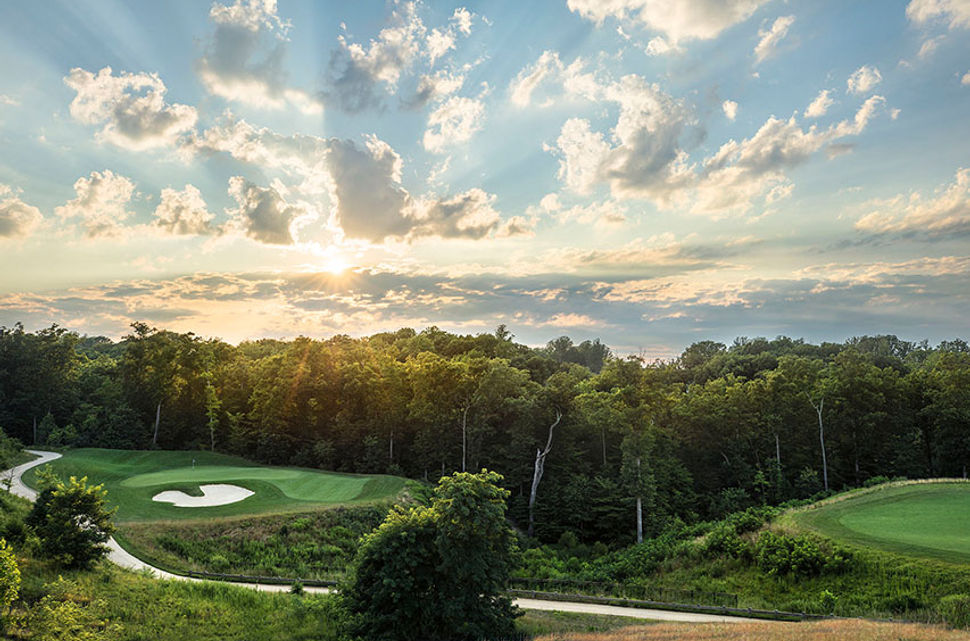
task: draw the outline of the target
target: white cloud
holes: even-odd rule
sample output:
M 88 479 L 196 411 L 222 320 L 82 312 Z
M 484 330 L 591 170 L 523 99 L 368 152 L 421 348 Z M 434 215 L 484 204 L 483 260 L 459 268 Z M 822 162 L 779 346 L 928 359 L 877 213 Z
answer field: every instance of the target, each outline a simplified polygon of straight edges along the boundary
M 462 73 L 445 70 L 441 70 L 433 74 L 426 74 L 421 77 L 414 95 L 402 103 L 405 107 L 415 109 L 421 108 L 431 102 L 441 100 L 461 89 L 466 78 Z
M 9 238 L 22 238 L 31 234 L 42 221 L 42 215 L 37 208 L 22 201 L 9 186 L 0 184 L 0 239 Z
M 966 28 L 970 27 L 970 0 L 911 0 L 906 9 L 907 18 L 914 23 L 921 25 L 930 22 L 941 22 L 951 29 L 962 27 Z
M 572 11 L 599 24 L 609 17 L 624 20 L 637 21 L 647 28 L 664 33 L 672 44 L 691 39 L 712 39 L 729 27 L 745 20 L 770 0 L 568 0 L 567 5 Z
M 420 199 L 414 204 L 412 216 L 414 226 L 411 233 L 412 237 L 427 236 L 437 236 L 445 238 L 466 238 L 477 239 L 482 238 L 495 230 L 501 221 L 498 213 L 493 207 L 496 197 L 478 188 L 474 188 L 468 191 L 446 199 L 439 199 L 433 196 Z
M 961 84 L 965 86 L 970 86 L 970 71 L 969 71 L 965 74 L 964 74 L 961 80 Z
M 899 195 L 891 199 L 871 204 L 872 210 L 857 221 L 855 225 L 856 230 L 879 234 L 895 234 L 923 236 L 933 240 L 951 238 L 956 234 L 963 235 L 970 233 L 970 169 L 962 168 L 957 171 L 954 181 L 940 190 L 935 197 L 924 198 L 920 193 L 914 193 L 908 196 Z
M 917 55 L 919 59 L 924 59 L 930 56 L 939 46 L 945 39 L 943 35 L 930 38 L 923 42 Z
M 198 74 L 207 91 L 226 99 L 245 103 L 259 108 L 278 109 L 291 105 L 308 114 L 322 113 L 323 105 L 321 101 L 304 90 L 288 87 L 282 65 L 286 52 L 286 34 L 291 25 L 282 21 L 277 14 L 276 0 L 237 0 L 231 5 L 212 4 L 209 15 L 216 27 L 214 33 L 207 42 L 205 52 L 197 64 Z
M 128 205 L 134 193 L 134 184 L 127 177 L 116 174 L 109 169 L 102 172 L 93 171 L 89 177 L 81 177 L 73 184 L 77 197 L 54 210 L 56 214 L 65 219 L 80 218 L 87 236 L 92 237 L 116 235 L 121 231 L 123 223 L 133 214 L 128 209 Z
M 8 95 L 0 94 L 0 105 L 17 106 L 21 103 L 18 100 Z
M 730 120 L 735 120 L 737 115 L 738 109 L 738 103 L 734 101 L 729 100 L 725 100 L 722 104 L 722 109 L 726 117 Z
M 293 233 L 294 224 L 298 219 L 309 215 L 307 208 L 301 204 L 292 204 L 287 202 L 274 187 L 261 187 L 239 176 L 235 176 L 229 179 L 228 193 L 237 203 L 237 207 L 228 211 L 232 219 L 233 225 L 240 229 L 248 236 L 262 243 L 282 245 L 294 244 L 295 240 Z
M 485 110 L 482 102 L 471 98 L 455 96 L 442 103 L 429 115 L 428 126 L 424 134 L 423 145 L 426 150 L 437 153 L 441 152 L 448 147 L 466 142 L 477 132 L 482 129 Z
M 595 100 L 603 97 L 604 87 L 596 79 L 593 74 L 585 71 L 585 61 L 581 58 L 577 58 L 567 66 L 561 60 L 557 52 L 547 50 L 540 55 L 536 62 L 522 69 L 514 80 L 510 83 L 509 91 L 511 103 L 518 107 L 525 107 L 535 102 L 541 107 L 548 107 L 555 103 L 556 99 L 561 98 L 553 89 L 560 90 L 567 96 Z M 533 97 L 540 93 L 538 98 Z
M 611 136 L 613 144 L 608 143 L 602 133 L 592 131 L 588 120 L 572 118 L 564 124 L 557 145 L 561 155 L 560 176 L 569 188 L 579 193 L 588 193 L 595 183 L 607 182 L 615 198 L 647 197 L 664 206 L 690 179 L 691 172 L 686 163 L 686 153 L 680 148 L 678 140 L 689 118 L 686 107 L 661 90 L 657 84 L 648 84 L 641 76 L 629 75 L 616 82 L 602 88 L 604 99 L 620 104 L 620 114 Z
M 704 172 L 697 186 L 696 199 L 692 207 L 693 212 L 716 216 L 745 212 L 751 207 L 754 200 L 767 193 L 772 201 L 791 191 L 785 170 L 801 164 L 822 148 L 842 138 L 860 134 L 885 100 L 880 96 L 872 96 L 861 106 L 853 119 L 840 122 L 820 131 L 814 124 L 805 131 L 793 116 L 786 121 L 772 117 L 751 137 L 739 143 L 733 140 L 726 143 L 715 154 L 704 161 Z
M 547 50 L 543 52 L 535 63 L 528 67 L 522 69 L 510 85 L 510 99 L 513 105 L 524 108 L 530 104 L 533 93 L 542 82 L 561 73 L 564 67 L 557 52 Z
M 100 139 L 130 150 L 142 150 L 172 145 L 197 123 L 196 108 L 181 104 L 167 104 L 164 99 L 166 87 L 157 74 L 123 72 L 114 77 L 111 67 L 105 67 L 96 74 L 75 67 L 63 81 L 77 93 L 70 105 L 70 114 L 81 123 L 104 126 L 99 133 Z
M 160 196 L 160 201 L 154 212 L 155 219 L 153 225 L 170 233 L 178 235 L 201 235 L 214 233 L 216 229 L 210 224 L 214 216 L 208 210 L 200 191 L 194 186 L 189 184 L 181 191 L 169 188 L 162 189 Z
M 684 50 L 676 44 L 670 42 L 661 36 L 657 36 L 651 39 L 650 39 L 645 48 L 645 53 L 650 56 L 658 56 L 673 53 L 679 53 Z
M 765 30 L 759 30 L 758 34 L 760 39 L 754 50 L 756 63 L 760 63 L 774 55 L 780 42 L 786 37 L 790 28 L 795 21 L 795 17 L 790 15 L 777 18 L 769 29 Z
M 396 6 L 389 19 L 389 24 L 366 46 L 351 41 L 344 35 L 339 36 L 339 48 L 331 59 L 331 92 L 342 109 L 349 112 L 358 112 L 368 108 L 379 107 L 383 99 L 377 88 L 383 87 L 389 92 L 395 92 L 401 76 L 411 73 L 414 67 L 423 59 L 427 61 L 427 66 L 433 68 L 441 58 L 454 48 L 459 37 L 471 34 L 473 14 L 463 7 L 454 11 L 447 26 L 428 30 L 417 12 L 418 5 L 415 1 Z
M 830 90 L 821 90 L 814 100 L 808 106 L 805 111 L 806 117 L 817 118 L 824 116 L 835 101 L 830 96 Z
M 861 67 L 851 74 L 847 80 L 847 91 L 851 93 L 861 94 L 869 91 L 879 84 L 882 80 L 882 76 L 877 67 L 871 67 L 866 65 Z

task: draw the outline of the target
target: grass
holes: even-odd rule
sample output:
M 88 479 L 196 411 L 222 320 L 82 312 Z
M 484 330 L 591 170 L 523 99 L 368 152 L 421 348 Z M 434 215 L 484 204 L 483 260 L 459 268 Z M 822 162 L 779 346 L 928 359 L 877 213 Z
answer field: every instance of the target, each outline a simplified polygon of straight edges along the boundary
M 87 476 L 89 481 L 105 484 L 110 505 L 117 507 L 116 521 L 121 524 L 137 522 L 212 519 L 270 513 L 302 512 L 327 506 L 367 503 L 395 498 L 404 487 L 405 479 L 393 476 L 340 474 L 299 468 L 261 466 L 237 457 L 208 452 L 79 449 L 67 451 L 62 458 L 50 463 L 53 470 L 61 476 Z M 170 504 L 151 501 L 154 495 L 164 490 L 175 489 L 192 492 L 202 483 L 231 483 L 255 491 L 253 496 L 233 504 L 201 508 L 180 508 Z M 35 488 L 38 469 L 25 473 L 24 481 Z
M 941 627 L 910 624 L 884 623 L 850 620 L 842 620 L 795 624 L 771 623 L 691 624 L 660 624 L 626 628 L 604 633 L 582 634 L 552 634 L 541 637 L 536 641 L 787 641 L 827 641 L 837 639 L 841 641 L 966 641 L 970 636 L 964 631 L 947 630 Z
M 583 633 L 603 632 L 626 628 L 633 626 L 643 627 L 645 620 L 626 617 L 580 613 L 527 610 L 516 622 L 516 630 L 528 638 L 546 635 L 555 635 L 559 638 L 565 634 L 571 635 Z
M 970 484 L 964 483 L 935 483 L 931 484 L 911 484 L 880 487 L 873 491 L 856 493 L 838 501 L 823 502 L 816 507 L 789 513 L 783 521 L 802 529 L 812 530 L 836 540 L 861 547 L 874 548 L 908 556 L 955 563 L 970 563 Z

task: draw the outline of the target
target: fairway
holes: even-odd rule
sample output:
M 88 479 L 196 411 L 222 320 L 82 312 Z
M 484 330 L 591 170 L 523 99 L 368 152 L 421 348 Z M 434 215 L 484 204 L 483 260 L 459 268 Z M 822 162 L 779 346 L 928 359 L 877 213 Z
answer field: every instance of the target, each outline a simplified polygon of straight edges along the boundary
M 798 525 L 812 529 L 832 538 L 854 544 L 881 549 L 906 555 L 960 563 L 970 563 L 970 483 L 923 483 L 881 488 L 793 513 L 790 518 Z
M 341 474 L 300 468 L 262 466 L 236 457 L 207 452 L 78 449 L 67 452 L 50 466 L 63 478 L 87 476 L 90 482 L 105 484 L 109 503 L 118 508 L 116 519 L 119 523 L 139 521 L 201 519 L 310 510 L 319 507 L 352 504 L 393 498 L 404 488 L 404 479 L 394 476 Z M 252 491 L 253 495 L 232 504 L 209 507 L 181 507 L 152 500 L 153 496 L 165 491 L 180 491 L 196 496 L 202 494 L 198 486 L 213 483 L 231 484 Z M 24 480 L 29 486 L 36 487 L 36 469 L 26 473 Z

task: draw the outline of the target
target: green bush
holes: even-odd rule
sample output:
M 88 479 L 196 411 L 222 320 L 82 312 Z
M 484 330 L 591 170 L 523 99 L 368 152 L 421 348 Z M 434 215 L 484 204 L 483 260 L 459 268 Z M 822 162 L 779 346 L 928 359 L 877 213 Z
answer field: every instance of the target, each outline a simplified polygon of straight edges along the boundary
M 734 529 L 728 526 L 720 526 L 709 533 L 706 538 L 704 544 L 704 554 L 710 558 L 715 558 L 725 556 L 733 558 L 740 558 L 746 555 L 748 550 L 746 544 L 737 533 Z
M 851 558 L 848 551 L 840 547 L 824 550 L 818 542 L 811 537 L 803 535 L 794 536 L 766 531 L 758 538 L 756 556 L 758 567 L 766 574 L 774 576 L 790 575 L 805 577 L 817 576 L 824 573 L 839 573 L 845 570 Z
M 948 625 L 955 628 L 965 628 L 970 627 L 970 595 L 964 594 L 953 594 L 944 597 L 939 601 L 938 610 Z

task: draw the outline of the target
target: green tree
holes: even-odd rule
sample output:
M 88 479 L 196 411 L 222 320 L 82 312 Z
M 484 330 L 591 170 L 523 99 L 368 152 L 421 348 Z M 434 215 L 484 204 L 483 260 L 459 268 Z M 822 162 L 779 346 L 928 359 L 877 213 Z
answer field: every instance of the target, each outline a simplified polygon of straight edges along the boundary
M 4 614 L 12 603 L 18 596 L 21 583 L 21 577 L 18 565 L 13 552 L 7 545 L 4 539 L 0 537 L 0 633 L 4 627 Z
M 379 528 L 365 538 L 355 560 L 344 594 L 345 602 L 352 615 L 352 632 L 372 641 L 388 641 L 420 639 L 430 641 L 506 638 L 513 634 L 516 612 L 505 590 L 512 564 L 514 535 L 505 518 L 507 492 L 498 486 L 502 479 L 501 475 L 483 470 L 480 474 L 458 473 L 441 479 L 433 494 L 430 506 L 394 510 Z
M 106 543 L 114 529 L 111 518 L 115 510 L 106 509 L 105 498 L 107 493 L 101 485 L 88 485 L 86 476 L 79 480 L 72 476 L 66 483 L 49 471 L 42 471 L 39 476 L 42 490 L 26 520 L 27 524 L 35 530 L 41 541 L 43 553 L 67 567 L 78 568 L 87 568 L 108 552 Z

